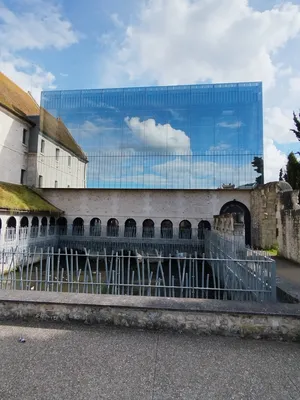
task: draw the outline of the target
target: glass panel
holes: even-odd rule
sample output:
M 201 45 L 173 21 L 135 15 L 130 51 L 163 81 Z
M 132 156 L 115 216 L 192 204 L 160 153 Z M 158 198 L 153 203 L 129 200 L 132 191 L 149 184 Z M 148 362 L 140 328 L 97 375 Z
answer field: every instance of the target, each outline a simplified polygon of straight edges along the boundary
M 64 91 L 42 92 L 41 104 L 57 121 L 57 131 L 52 132 L 59 142 L 76 154 L 77 144 L 85 153 L 89 161 L 83 168 L 72 162 L 70 169 L 74 169 L 73 174 L 86 173 L 87 188 L 173 188 L 200 189 L 219 188 L 230 184 L 236 187 L 247 187 L 263 181 L 262 83 L 237 83 L 182 86 Z M 59 175 L 65 173 L 58 168 L 56 177 L 63 182 Z M 68 139 L 68 132 L 72 134 L 76 143 Z M 43 130 L 43 118 L 48 115 L 42 112 L 41 125 Z M 60 152 L 58 158 L 65 156 Z

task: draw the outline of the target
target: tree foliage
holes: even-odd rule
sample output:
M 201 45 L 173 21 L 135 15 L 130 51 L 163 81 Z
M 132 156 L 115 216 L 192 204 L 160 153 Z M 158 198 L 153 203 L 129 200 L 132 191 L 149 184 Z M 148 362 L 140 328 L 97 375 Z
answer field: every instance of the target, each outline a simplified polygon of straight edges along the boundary
M 252 166 L 254 167 L 255 173 L 256 171 L 259 175 L 260 174 L 256 179 L 256 183 L 261 184 L 265 183 L 264 182 L 263 176 L 264 168 L 263 158 L 261 157 L 254 157 L 253 161 L 252 162 Z
M 292 151 L 288 156 L 288 161 L 286 167 L 286 171 L 284 175 L 284 180 L 289 183 L 294 190 L 296 189 L 300 189 L 300 164 L 295 155 Z
M 293 112 L 293 122 L 294 120 L 295 129 L 290 129 L 296 136 L 298 140 L 299 142 L 300 140 L 300 111 L 298 117 L 297 116 L 295 112 Z

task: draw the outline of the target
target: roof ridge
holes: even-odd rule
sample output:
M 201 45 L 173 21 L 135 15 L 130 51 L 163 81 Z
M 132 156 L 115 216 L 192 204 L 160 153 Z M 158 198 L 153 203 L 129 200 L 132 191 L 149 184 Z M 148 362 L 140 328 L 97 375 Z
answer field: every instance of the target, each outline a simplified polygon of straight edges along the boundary
M 31 94 L 29 94 L 28 90 L 27 92 L 23 89 L 16 83 L 5 74 L 1 71 L 0 70 L 0 75 L 3 75 L 9 82 L 10 80 L 10 83 L 18 89 L 20 90 L 27 96 L 32 100 L 33 100 L 35 104 L 36 104 L 39 109 L 40 107 L 36 101 L 34 99 Z

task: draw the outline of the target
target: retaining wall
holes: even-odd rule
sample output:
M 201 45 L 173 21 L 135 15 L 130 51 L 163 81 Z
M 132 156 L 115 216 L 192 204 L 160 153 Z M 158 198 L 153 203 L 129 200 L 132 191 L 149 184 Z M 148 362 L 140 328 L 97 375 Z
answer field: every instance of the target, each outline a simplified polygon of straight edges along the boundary
M 213 334 L 246 337 L 258 339 L 262 338 L 299 341 L 300 337 L 300 310 L 298 304 L 270 304 L 266 305 L 250 303 L 243 303 L 231 301 L 157 298 L 122 296 L 73 294 L 36 292 L 12 291 L 0 290 L 0 320 L 15 319 L 29 319 L 67 321 L 78 321 L 91 324 L 109 324 L 120 326 L 148 329 L 166 329 L 183 332 L 208 335 Z

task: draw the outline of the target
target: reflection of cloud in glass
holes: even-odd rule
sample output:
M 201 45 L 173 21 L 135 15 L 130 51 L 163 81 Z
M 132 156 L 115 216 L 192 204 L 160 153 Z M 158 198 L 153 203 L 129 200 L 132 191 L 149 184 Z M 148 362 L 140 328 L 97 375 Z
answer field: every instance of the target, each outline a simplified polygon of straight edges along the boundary
M 126 117 L 125 121 L 127 125 L 134 135 L 143 142 L 149 147 L 154 150 L 162 151 L 166 151 L 170 153 L 174 153 L 185 154 L 190 153 L 190 139 L 184 131 L 175 129 L 169 124 L 165 124 L 163 125 L 158 123 L 153 119 L 149 119 L 145 121 L 141 121 L 139 117 L 131 117 L 133 118 Z
M 238 128 L 242 126 L 242 122 L 240 121 L 238 121 L 230 123 L 231 122 L 224 122 L 226 121 L 218 123 L 217 122 L 217 126 L 224 128 L 226 128 L 233 129 Z

